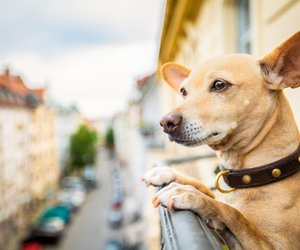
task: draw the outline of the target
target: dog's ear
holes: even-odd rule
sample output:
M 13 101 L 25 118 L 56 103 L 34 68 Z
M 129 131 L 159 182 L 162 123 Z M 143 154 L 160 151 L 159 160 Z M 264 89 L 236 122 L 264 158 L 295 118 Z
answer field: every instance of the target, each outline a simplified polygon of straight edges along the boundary
M 270 89 L 282 89 L 287 87 L 296 88 L 300 86 L 300 32 L 298 32 L 277 47 L 269 54 L 264 57 L 259 61 L 262 72 L 267 84 Z
M 181 65 L 171 62 L 170 62 L 162 65 L 160 70 L 163 78 L 174 90 L 179 91 L 181 85 L 184 80 L 185 79 L 189 76 L 190 70 L 187 68 Z

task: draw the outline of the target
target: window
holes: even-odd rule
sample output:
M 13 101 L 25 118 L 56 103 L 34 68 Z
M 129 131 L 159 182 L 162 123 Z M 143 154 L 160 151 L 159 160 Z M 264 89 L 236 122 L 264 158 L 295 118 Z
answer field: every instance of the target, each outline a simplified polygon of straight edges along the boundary
M 238 48 L 239 52 L 246 53 L 251 53 L 251 34 L 250 21 L 249 0 L 237 0 L 237 4 L 238 26 Z

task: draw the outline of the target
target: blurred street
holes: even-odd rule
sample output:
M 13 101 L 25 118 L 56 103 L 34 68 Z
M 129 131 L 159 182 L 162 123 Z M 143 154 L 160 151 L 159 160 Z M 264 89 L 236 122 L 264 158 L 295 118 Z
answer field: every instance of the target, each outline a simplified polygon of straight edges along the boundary
M 73 219 L 68 226 L 64 235 L 60 242 L 56 245 L 49 245 L 44 248 L 47 250 L 79 250 L 86 249 L 90 250 L 103 249 L 110 249 L 108 246 L 108 242 L 117 242 L 123 244 L 126 236 L 128 240 L 128 231 L 127 229 L 130 217 L 126 208 L 122 207 L 123 219 L 124 219 L 122 225 L 118 228 L 113 228 L 109 225 L 108 218 L 108 213 L 111 208 L 110 207 L 111 198 L 113 190 L 112 185 L 112 177 L 111 172 L 115 160 L 109 158 L 108 152 L 102 150 L 97 168 L 97 177 L 99 185 L 96 189 L 91 191 L 87 196 L 87 198 L 84 204 L 80 209 L 73 217 Z M 124 184 L 124 193 L 126 193 L 131 182 L 124 176 L 128 175 L 124 167 L 121 171 L 123 176 L 122 180 L 128 180 Z M 141 228 L 141 222 L 135 222 L 137 227 Z M 126 246 L 129 249 L 133 249 L 133 247 Z

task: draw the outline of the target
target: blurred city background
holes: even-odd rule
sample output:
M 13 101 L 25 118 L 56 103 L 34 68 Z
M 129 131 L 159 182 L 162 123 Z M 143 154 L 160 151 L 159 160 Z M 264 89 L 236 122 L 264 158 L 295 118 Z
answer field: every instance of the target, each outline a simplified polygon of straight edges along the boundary
M 156 209 L 151 207 L 151 198 L 155 190 L 146 188 L 139 178 L 151 167 L 164 159 L 205 154 L 211 150 L 206 147 L 188 149 L 168 142 L 159 126 L 160 117 L 180 102 L 180 98 L 162 83 L 157 70 L 163 62 L 174 61 L 190 67 L 216 55 L 231 52 L 249 53 L 259 57 L 270 51 L 288 37 L 300 29 L 300 0 L 122 0 L 78 0 L 62 1 L 12 0 L 1 2 L 0 43 L 0 250 L 33 250 L 160 249 L 161 240 L 159 217 Z M 181 170 L 193 175 L 209 186 L 213 185 L 217 160 L 213 158 L 180 165 Z M 300 89 L 289 90 L 286 92 L 299 126 L 300 123 Z

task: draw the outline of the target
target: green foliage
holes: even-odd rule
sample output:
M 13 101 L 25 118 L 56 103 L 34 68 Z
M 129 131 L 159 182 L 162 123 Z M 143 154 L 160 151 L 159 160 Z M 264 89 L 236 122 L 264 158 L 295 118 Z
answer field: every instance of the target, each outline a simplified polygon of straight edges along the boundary
M 81 169 L 86 165 L 92 165 L 96 162 L 98 136 L 96 130 L 92 129 L 85 125 L 81 125 L 75 133 L 71 136 L 70 141 L 70 150 L 71 170 Z
M 109 127 L 106 132 L 105 135 L 105 145 L 110 148 L 114 147 L 115 142 L 114 135 L 114 131 L 112 127 Z

